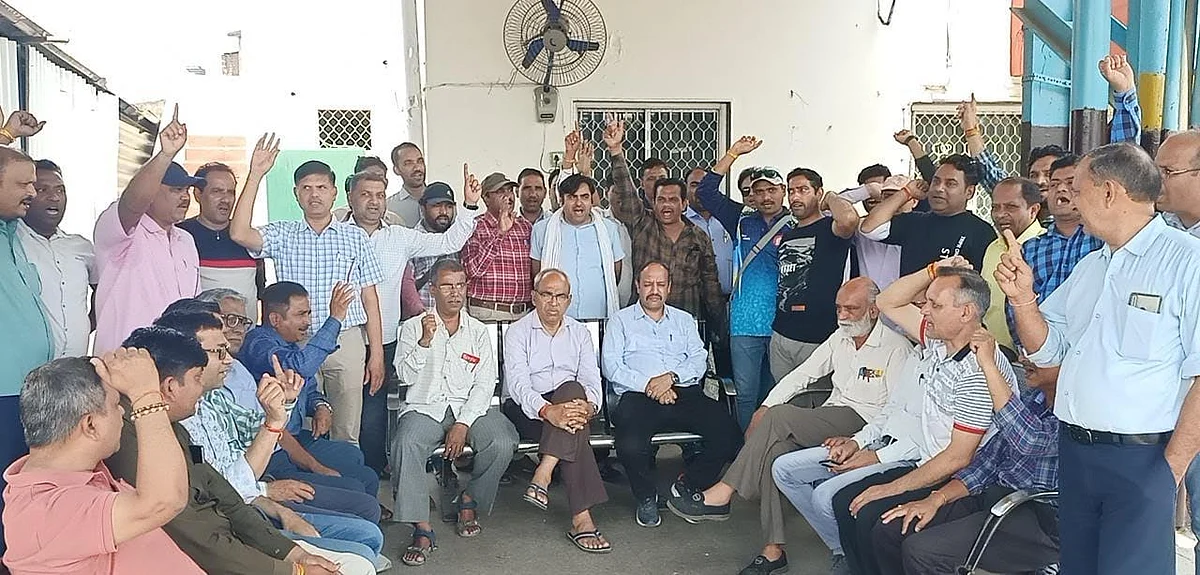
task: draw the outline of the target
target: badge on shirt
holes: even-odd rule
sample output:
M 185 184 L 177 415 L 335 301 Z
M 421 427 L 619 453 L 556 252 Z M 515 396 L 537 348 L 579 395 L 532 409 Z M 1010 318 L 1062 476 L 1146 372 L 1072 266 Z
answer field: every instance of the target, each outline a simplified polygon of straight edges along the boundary
M 1160 312 L 1161 300 L 1161 296 L 1134 292 L 1130 294 L 1129 305 L 1135 308 L 1151 313 L 1157 314 Z
M 476 356 L 467 353 L 463 353 L 461 356 L 462 359 L 470 365 L 470 369 L 472 372 L 480 361 L 480 358 Z
M 874 379 L 880 378 L 884 377 L 885 371 L 881 369 L 865 367 L 861 367 L 858 373 L 858 377 L 869 382 Z

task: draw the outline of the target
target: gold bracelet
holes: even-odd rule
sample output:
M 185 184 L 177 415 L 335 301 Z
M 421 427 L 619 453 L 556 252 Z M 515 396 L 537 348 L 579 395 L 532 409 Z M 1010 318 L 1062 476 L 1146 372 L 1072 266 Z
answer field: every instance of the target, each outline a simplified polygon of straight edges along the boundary
M 148 397 L 152 395 L 157 395 L 159 403 L 163 402 L 163 397 L 160 391 L 155 390 L 147 392 L 141 395 L 136 399 L 131 402 L 131 407 L 137 410 L 137 404 Z
M 1021 303 L 1014 303 L 1010 301 L 1010 305 L 1015 308 L 1016 307 L 1022 307 L 1034 304 L 1036 303 L 1038 297 L 1036 293 L 1029 301 Z
M 152 413 L 169 411 L 169 405 L 163 402 L 159 402 L 134 410 L 130 416 L 130 420 L 134 422 L 143 417 Z
M 937 269 L 936 262 L 932 262 L 927 266 L 926 270 L 929 276 L 930 280 L 936 279 L 937 275 Z
M 979 136 L 981 135 L 980 129 L 977 127 L 964 130 L 964 135 L 968 138 Z
M 941 496 L 943 500 L 942 504 L 938 507 L 948 504 L 949 501 L 947 496 L 939 490 L 934 490 L 932 494 Z
M 10 143 L 18 139 L 5 127 L 0 127 L 0 136 L 4 136 L 8 138 Z
M 727 154 L 731 159 L 735 160 L 738 159 L 739 155 L 731 150 L 729 150 L 728 152 L 727 150 Z

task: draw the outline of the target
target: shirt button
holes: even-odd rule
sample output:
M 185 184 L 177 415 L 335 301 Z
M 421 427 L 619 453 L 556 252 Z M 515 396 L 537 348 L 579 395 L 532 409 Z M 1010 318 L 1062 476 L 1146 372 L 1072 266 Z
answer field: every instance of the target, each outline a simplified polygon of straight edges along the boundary
M 1099 314 L 1095 314 L 1095 319 L 1100 319 L 1101 317 L 1101 315 Z

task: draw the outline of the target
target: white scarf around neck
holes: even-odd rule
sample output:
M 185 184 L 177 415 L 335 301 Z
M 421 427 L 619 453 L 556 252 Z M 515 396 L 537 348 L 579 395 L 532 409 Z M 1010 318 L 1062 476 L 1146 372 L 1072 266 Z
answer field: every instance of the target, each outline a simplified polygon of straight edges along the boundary
M 606 304 L 609 317 L 619 309 L 616 273 L 609 224 L 605 219 L 601 210 L 594 207 L 591 212 L 593 224 L 596 228 L 596 235 L 604 273 Z M 561 268 L 562 242 L 563 210 L 559 209 L 546 219 L 546 234 L 542 252 L 541 269 Z M 579 278 L 571 278 L 573 282 Z

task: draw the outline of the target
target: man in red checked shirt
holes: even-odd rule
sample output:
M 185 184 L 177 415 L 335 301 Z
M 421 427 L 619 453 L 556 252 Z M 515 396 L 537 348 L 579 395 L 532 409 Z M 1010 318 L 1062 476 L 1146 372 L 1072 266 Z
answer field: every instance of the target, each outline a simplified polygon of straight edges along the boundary
M 467 309 L 471 316 L 483 322 L 515 321 L 532 309 L 531 299 L 532 284 L 530 259 L 532 224 L 514 213 L 516 184 L 501 173 L 493 173 L 484 179 L 481 187 L 487 213 L 478 220 L 473 234 L 462 249 L 461 260 L 467 273 Z M 478 185 L 466 166 L 464 164 L 464 178 L 470 186 Z

